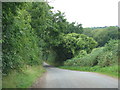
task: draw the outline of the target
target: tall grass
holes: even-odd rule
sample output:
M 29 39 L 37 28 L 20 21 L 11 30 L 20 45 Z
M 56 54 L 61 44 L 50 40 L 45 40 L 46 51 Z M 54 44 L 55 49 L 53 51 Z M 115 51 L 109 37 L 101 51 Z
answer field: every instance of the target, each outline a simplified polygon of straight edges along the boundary
M 15 70 L 16 71 L 13 71 L 7 75 L 8 76 L 3 75 L 3 81 L 2 82 L 3 88 L 28 88 L 34 83 L 36 79 L 42 75 L 45 71 L 45 69 L 43 67 L 39 66 L 31 66 L 33 67 L 29 66 L 26 68 L 22 68 L 22 71 L 19 71 L 19 72 Z
M 114 65 L 114 66 L 103 67 L 97 66 L 91 67 L 85 66 L 87 67 L 83 66 L 84 67 L 76 66 L 61 66 L 58 68 L 65 69 L 74 70 L 78 71 L 82 71 L 93 72 L 97 72 L 103 74 L 110 75 L 108 76 L 117 77 L 115 78 L 120 77 L 119 75 L 118 77 L 118 65 Z

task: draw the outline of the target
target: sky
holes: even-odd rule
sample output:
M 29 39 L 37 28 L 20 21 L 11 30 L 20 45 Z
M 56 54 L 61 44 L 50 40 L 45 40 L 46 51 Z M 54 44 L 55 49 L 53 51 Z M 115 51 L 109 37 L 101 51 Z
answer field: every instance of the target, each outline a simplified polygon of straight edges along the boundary
M 118 3 L 120 0 L 48 0 L 49 4 L 49 5 L 54 7 L 54 11 L 61 10 L 59 11 L 64 12 L 66 17 L 67 21 L 71 22 L 75 22 L 76 21 L 78 23 L 83 25 L 83 27 L 99 27 L 110 26 L 114 26 L 118 25 Z

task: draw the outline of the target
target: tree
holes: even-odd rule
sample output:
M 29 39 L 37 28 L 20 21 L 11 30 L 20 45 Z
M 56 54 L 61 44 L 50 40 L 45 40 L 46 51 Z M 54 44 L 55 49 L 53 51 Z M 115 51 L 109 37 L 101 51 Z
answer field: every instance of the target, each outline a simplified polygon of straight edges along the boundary
M 63 39 L 64 47 L 68 48 L 71 52 L 72 51 L 73 54 L 76 55 L 78 51 L 82 50 L 86 50 L 88 53 L 91 52 L 92 49 L 96 47 L 97 43 L 94 39 L 83 34 L 69 33 L 71 34 L 64 35 Z
M 31 16 L 27 10 L 32 5 L 29 3 L 3 3 L 3 36 L 3 69 L 3 73 L 9 73 L 9 71 L 14 69 L 19 70 L 24 66 L 29 65 L 40 65 L 42 64 L 42 60 L 40 60 L 40 48 L 38 46 L 38 39 L 32 28 L 30 24 L 31 22 Z

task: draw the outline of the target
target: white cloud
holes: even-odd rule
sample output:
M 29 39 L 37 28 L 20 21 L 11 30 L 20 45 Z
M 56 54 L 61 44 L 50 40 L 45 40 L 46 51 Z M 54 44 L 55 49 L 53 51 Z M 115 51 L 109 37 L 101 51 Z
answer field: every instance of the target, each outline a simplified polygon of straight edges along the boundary
M 51 1 L 49 4 L 54 7 L 54 10 L 60 10 L 61 12 L 65 12 L 66 17 L 69 22 L 73 22 L 75 21 L 79 23 L 82 23 L 83 25 L 83 27 L 87 27 L 102 26 L 110 26 L 117 25 L 118 23 L 118 1 L 120 0 L 48 0 Z

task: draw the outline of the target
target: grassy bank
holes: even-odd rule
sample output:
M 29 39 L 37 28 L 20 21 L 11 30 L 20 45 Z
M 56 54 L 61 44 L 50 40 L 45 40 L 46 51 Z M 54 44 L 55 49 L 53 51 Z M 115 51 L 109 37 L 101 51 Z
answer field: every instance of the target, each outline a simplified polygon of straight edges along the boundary
M 3 76 L 3 83 L 2 81 L 3 85 L 3 88 L 27 88 L 31 86 L 35 81 L 36 79 L 42 75 L 45 71 L 45 69 L 43 67 L 39 66 L 31 66 L 33 67 L 28 66 L 28 67 L 21 69 L 23 70 L 19 72 L 17 71 L 13 71 L 9 74 L 7 76 Z
M 118 78 L 118 66 L 116 65 L 113 66 L 105 67 L 96 66 L 92 67 L 87 67 L 73 66 L 61 66 L 58 68 L 65 69 L 73 70 L 80 71 L 84 71 L 91 72 L 95 72 L 107 75 L 117 78 Z M 120 77 L 120 76 L 119 75 L 119 77 Z

